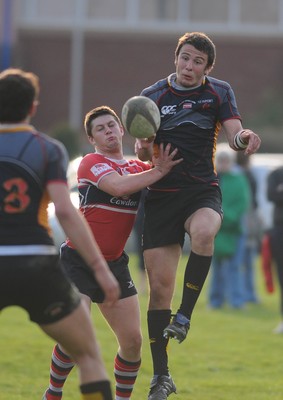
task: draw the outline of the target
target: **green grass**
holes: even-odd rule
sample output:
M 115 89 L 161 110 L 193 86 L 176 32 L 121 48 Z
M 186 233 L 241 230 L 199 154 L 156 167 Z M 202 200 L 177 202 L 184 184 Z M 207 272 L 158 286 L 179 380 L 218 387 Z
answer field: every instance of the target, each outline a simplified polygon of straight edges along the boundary
M 283 374 L 283 362 L 282 357 L 283 335 L 273 335 L 272 330 L 279 321 L 279 294 L 277 289 L 271 296 L 265 292 L 259 265 L 257 271 L 257 282 L 261 300 L 261 305 L 248 305 L 245 310 L 237 311 L 226 308 L 216 311 L 207 309 L 206 285 L 194 312 L 192 326 L 187 340 L 180 345 L 172 340 L 169 346 L 170 369 L 178 389 L 178 394 L 169 397 L 173 400 L 270 400 L 282 400 L 283 396 L 282 378 Z M 28 321 L 26 313 L 15 307 L 4 310 L 1 314 L 0 369 L 0 400 L 40 400 L 48 382 L 50 357 L 54 342 L 42 334 L 38 327 Z M 152 373 L 151 361 L 147 336 L 146 319 L 147 295 L 141 295 L 142 325 L 144 337 L 142 365 L 133 395 L 132 400 L 147 400 L 148 388 Z M 93 306 L 93 320 L 109 374 L 112 378 L 113 360 L 118 347 L 114 336 L 99 313 L 97 308 Z M 73 371 L 67 381 L 64 392 L 66 400 L 75 400 L 79 399 L 77 371 Z M 183 259 L 179 269 L 174 303 L 174 310 L 180 301 L 182 277 L 185 263 Z M 131 256 L 132 273 L 138 283 L 135 256 Z

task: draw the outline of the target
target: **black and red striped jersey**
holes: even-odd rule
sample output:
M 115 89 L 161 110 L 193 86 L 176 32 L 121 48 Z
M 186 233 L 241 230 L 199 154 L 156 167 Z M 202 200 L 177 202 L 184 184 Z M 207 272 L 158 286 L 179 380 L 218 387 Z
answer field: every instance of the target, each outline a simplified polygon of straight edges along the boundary
M 114 160 L 97 153 L 92 153 L 85 156 L 82 160 L 78 169 L 78 187 L 80 199 L 80 209 L 84 215 L 90 226 L 96 240 L 104 256 L 107 261 L 116 260 L 121 256 L 129 236 L 133 227 L 139 203 L 141 192 L 137 192 L 127 196 L 121 197 L 115 197 L 99 189 L 99 184 L 102 179 L 109 174 L 116 172 L 121 175 L 134 174 L 150 169 L 151 166 L 138 160 Z M 72 243 L 67 239 L 67 244 L 72 247 Z
M 176 190 L 188 187 L 192 184 L 201 183 L 218 184 L 214 162 L 217 139 L 221 125 L 225 120 L 241 118 L 237 108 L 235 97 L 231 86 L 226 82 L 210 77 L 205 77 L 202 85 L 193 89 L 185 89 L 178 87 L 175 83 L 176 74 L 174 73 L 142 91 L 141 95 L 151 98 L 159 107 L 161 119 L 161 124 L 156 136 L 153 149 L 158 152 L 158 145 L 163 142 L 164 144 L 171 143 L 172 148 L 178 148 L 178 157 L 183 158 L 183 162 L 174 167 L 164 178 L 152 185 L 150 189 L 163 190 Z
M 59 142 L 36 130 L 29 124 L 8 124 L 0 126 L 0 254 L 9 254 L 9 248 L 13 248 L 12 254 L 17 254 L 16 246 L 21 247 L 18 254 L 25 254 L 24 246 L 29 245 L 29 252 L 39 254 L 47 252 L 41 245 L 54 246 L 50 233 L 47 214 L 47 207 L 50 200 L 45 186 L 51 182 L 58 182 L 67 183 L 66 172 L 68 161 L 66 150 Z M 52 254 L 54 249 L 49 248 Z M 34 244 L 36 248 L 30 249 Z

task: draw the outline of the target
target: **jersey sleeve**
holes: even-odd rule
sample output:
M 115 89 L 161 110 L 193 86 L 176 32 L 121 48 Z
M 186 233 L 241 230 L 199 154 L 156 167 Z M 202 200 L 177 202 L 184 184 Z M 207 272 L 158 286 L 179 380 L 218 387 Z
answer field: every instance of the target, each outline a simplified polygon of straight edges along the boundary
M 48 183 L 56 181 L 65 182 L 67 183 L 67 171 L 69 160 L 68 154 L 66 149 L 63 144 L 56 140 L 51 140 L 51 144 L 48 149 L 48 162 L 46 165 L 46 179 Z
M 140 161 L 141 160 L 135 160 L 135 162 L 138 166 L 142 168 L 143 171 L 150 170 L 152 167 L 152 165 L 148 163 Z
M 222 124 L 225 120 L 232 119 L 241 119 L 241 117 L 238 110 L 235 96 L 234 92 L 230 85 L 227 82 L 225 88 L 220 106 L 219 115 L 219 119 Z
M 115 172 L 115 169 L 104 159 L 98 155 L 94 154 L 89 154 L 84 157 L 81 162 L 78 169 L 78 180 L 79 184 L 90 183 L 97 187 L 101 179 L 105 176 L 111 173 Z

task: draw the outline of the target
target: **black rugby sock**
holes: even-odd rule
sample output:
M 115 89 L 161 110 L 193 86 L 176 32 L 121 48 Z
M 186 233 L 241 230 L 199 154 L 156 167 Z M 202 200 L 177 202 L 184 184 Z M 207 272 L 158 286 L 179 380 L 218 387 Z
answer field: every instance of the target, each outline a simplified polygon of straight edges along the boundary
M 168 356 L 167 351 L 168 339 L 163 338 L 163 332 L 170 322 L 171 316 L 171 310 L 149 310 L 147 315 L 148 327 L 149 339 L 152 357 L 153 363 L 154 375 L 165 375 L 169 376 L 168 365 Z
M 204 256 L 198 255 L 193 252 L 191 252 L 186 268 L 184 276 L 183 293 L 181 305 L 178 311 L 189 319 L 191 319 L 191 315 L 200 294 L 205 281 L 208 274 L 212 258 L 211 256 Z

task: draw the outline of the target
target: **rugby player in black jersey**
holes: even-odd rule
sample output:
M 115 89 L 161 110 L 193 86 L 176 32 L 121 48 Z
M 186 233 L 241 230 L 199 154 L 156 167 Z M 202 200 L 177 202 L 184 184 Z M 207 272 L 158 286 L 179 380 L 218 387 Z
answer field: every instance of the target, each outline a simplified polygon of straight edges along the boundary
M 110 271 L 92 235 L 87 223 L 71 203 L 67 184 L 66 171 L 68 161 L 65 148 L 57 141 L 39 132 L 29 123 L 38 106 L 39 80 L 35 74 L 18 69 L 11 68 L 0 73 L 0 253 L 0 310 L 6 307 L 16 305 L 26 310 L 31 320 L 39 325 L 46 334 L 64 346 L 69 352 L 79 367 L 81 399 L 93 399 L 112 400 L 111 387 L 95 337 L 88 311 L 82 301 L 78 291 L 64 274 L 47 224 L 47 207 L 49 200 L 54 202 L 56 215 L 65 232 L 75 244 L 105 293 L 106 300 L 111 304 L 115 303 L 120 294 L 117 281 Z
M 148 327 L 154 372 L 148 400 L 165 400 L 171 393 L 176 391 L 176 387 L 169 373 L 167 347 L 169 338 L 175 338 L 181 343 L 186 337 L 189 328 L 192 313 L 208 273 L 213 252 L 214 239 L 220 227 L 222 219 L 221 196 L 214 164 L 214 159 L 218 134 L 221 127 L 230 145 L 235 151 L 245 151 L 247 155 L 253 153 L 260 147 L 260 138 L 252 130 L 243 128 L 232 88 L 228 83 L 209 76 L 215 62 L 216 51 L 214 44 L 206 34 L 199 32 L 185 33 L 178 41 L 175 53 L 175 62 L 176 72 L 144 89 L 140 94 L 153 99 L 160 109 L 161 124 L 154 141 L 136 140 L 136 152 L 141 160 L 149 160 L 157 150 L 160 143 L 171 143 L 172 148 L 178 147 L 178 154 L 184 161 L 173 168 L 168 175 L 150 187 L 145 203 L 145 219 L 143 243 L 145 262 L 149 280 L 150 292 L 148 315 Z M 191 251 L 185 271 L 182 301 L 177 313 L 171 317 L 171 305 L 175 284 L 176 272 L 186 232 L 190 238 Z

